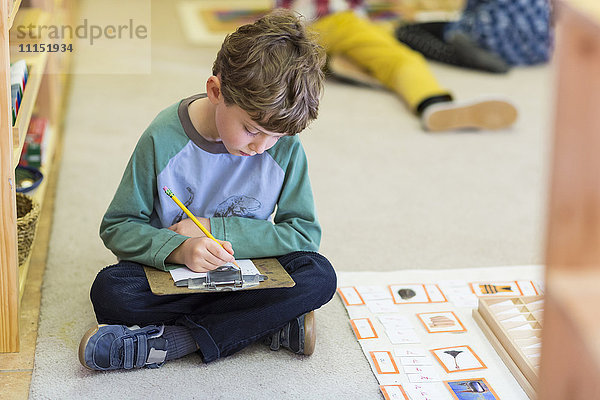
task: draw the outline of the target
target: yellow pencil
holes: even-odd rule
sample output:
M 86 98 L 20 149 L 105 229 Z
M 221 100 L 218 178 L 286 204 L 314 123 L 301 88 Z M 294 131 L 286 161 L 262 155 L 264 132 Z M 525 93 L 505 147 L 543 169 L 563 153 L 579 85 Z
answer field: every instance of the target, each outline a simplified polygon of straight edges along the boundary
M 223 248 L 225 247 L 214 237 L 186 207 L 174 194 L 170 189 L 165 186 L 163 189 L 168 196 L 185 212 L 188 216 L 202 231 L 205 235 L 216 242 Z M 241 269 L 235 260 L 231 262 L 237 267 Z

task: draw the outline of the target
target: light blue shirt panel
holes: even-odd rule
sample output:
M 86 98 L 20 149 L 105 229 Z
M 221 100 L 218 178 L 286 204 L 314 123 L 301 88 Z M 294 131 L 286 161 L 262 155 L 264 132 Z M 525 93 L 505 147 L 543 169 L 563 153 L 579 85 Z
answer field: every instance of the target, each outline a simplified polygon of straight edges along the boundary
M 284 179 L 284 172 L 268 152 L 250 157 L 235 156 L 228 153 L 210 154 L 190 141 L 169 162 L 157 177 L 157 182 L 159 194 L 155 209 L 163 227 L 167 227 L 187 217 L 174 201 L 165 194 L 162 188 L 166 185 L 195 216 L 207 218 L 218 216 L 235 216 L 267 220 L 273 212 L 277 203 Z

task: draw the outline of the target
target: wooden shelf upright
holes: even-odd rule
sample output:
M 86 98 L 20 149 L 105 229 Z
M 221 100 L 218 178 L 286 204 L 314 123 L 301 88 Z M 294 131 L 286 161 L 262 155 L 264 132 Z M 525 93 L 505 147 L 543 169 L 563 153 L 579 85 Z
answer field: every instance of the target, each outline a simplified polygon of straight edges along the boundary
M 35 114 L 48 119 L 51 135 L 48 140 L 45 161 L 40 168 L 45 177 L 49 177 L 53 164 L 53 156 L 60 133 L 62 113 L 57 112 L 63 102 L 68 73 L 66 69 L 47 73 L 47 65 L 52 62 L 55 66 L 59 57 L 69 57 L 63 54 L 42 52 L 36 53 L 20 53 L 16 50 L 19 43 L 10 30 L 13 25 L 17 26 L 25 20 L 29 23 L 43 25 L 49 21 L 56 23 L 53 17 L 57 16 L 59 23 L 70 23 L 64 17 L 69 15 L 72 1 L 66 0 L 16 0 L 11 4 L 6 0 L 0 0 L 0 7 L 0 352 L 19 352 L 19 334 L 20 304 L 31 259 L 30 257 L 19 267 L 18 262 L 15 169 L 19 161 L 32 115 Z M 12 122 L 10 78 L 10 64 L 24 58 L 29 68 L 29 76 L 14 126 Z M 45 197 L 47 178 L 41 184 L 32 195 L 35 202 L 42 205 Z M 32 15 L 39 19 L 30 20 Z
M 537 398 L 545 400 L 579 400 L 600 398 L 600 388 L 597 383 L 600 378 L 600 323 L 596 308 L 600 303 L 600 194 L 600 115 L 600 6 L 597 0 L 566 0 L 557 3 L 558 24 L 556 54 L 558 83 L 556 91 L 556 114 L 546 253 L 546 291 L 540 379 L 541 386 Z
M 0 5 L 0 164 L 0 313 L 0 352 L 14 352 L 19 350 L 19 303 L 18 280 L 18 259 L 17 246 L 15 177 L 13 162 L 13 146 L 10 77 L 9 37 L 10 17 L 12 10 L 8 10 L 8 2 L 1 0 Z

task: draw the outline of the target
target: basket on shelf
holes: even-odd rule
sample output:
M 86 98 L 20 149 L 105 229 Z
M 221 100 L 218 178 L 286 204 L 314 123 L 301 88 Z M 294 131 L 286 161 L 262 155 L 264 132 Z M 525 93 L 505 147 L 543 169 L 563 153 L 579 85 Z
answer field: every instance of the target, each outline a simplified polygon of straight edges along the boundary
M 36 227 L 40 211 L 39 204 L 30 197 L 21 193 L 16 193 L 17 219 L 18 245 L 19 267 L 23 264 L 29 255 L 36 231 Z

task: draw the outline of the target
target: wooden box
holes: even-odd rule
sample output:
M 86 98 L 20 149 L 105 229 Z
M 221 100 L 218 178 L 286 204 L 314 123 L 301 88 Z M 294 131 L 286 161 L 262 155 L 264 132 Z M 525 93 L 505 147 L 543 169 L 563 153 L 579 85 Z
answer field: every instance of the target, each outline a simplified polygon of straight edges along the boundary
M 537 386 L 541 352 L 542 320 L 544 302 L 542 296 L 520 297 L 480 298 L 478 308 L 473 310 L 473 317 L 530 399 L 534 399 Z

